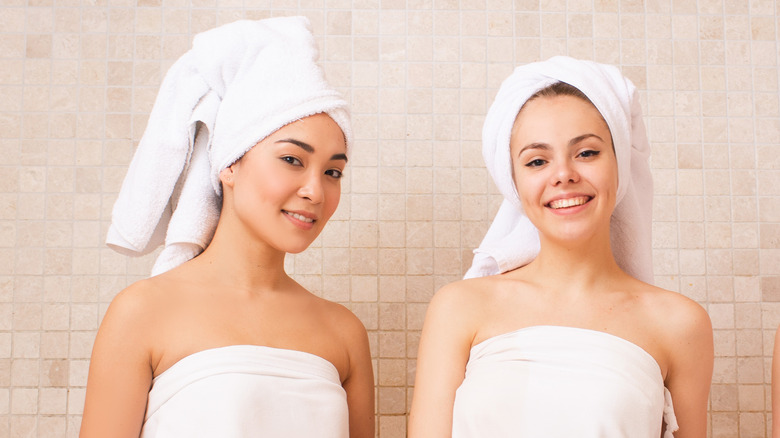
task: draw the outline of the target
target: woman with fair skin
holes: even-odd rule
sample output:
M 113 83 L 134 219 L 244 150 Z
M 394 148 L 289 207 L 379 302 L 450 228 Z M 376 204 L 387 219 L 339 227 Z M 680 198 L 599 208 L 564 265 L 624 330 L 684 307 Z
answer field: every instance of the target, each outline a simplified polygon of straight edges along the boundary
M 589 97 L 604 100 L 599 93 L 585 93 L 560 81 L 555 72 L 573 82 L 589 68 L 600 73 L 580 82 L 585 86 L 603 81 L 602 69 L 615 76 L 613 69 L 568 58 L 556 58 L 524 69 L 519 67 L 501 89 L 521 84 L 507 94 L 526 96 L 508 118 L 510 168 L 504 188 L 495 168 L 487 164 L 508 202 L 513 195 L 520 207 L 509 207 L 537 230 L 539 249 L 524 261 L 494 274 L 452 283 L 438 291 L 429 306 L 420 343 L 414 397 L 410 416 L 409 437 L 570 437 L 659 437 L 665 420 L 668 438 L 678 424 L 675 438 L 706 436 L 706 412 L 713 360 L 711 325 L 705 311 L 696 303 L 676 293 L 657 288 L 630 276 L 614 257 L 615 233 L 610 226 L 620 197 L 634 196 L 621 193 L 617 154 L 630 134 L 611 135 L 623 127 L 637 128 L 637 123 L 608 123 Z M 540 70 L 554 72 L 534 82 Z M 523 233 L 504 234 L 504 242 Z M 498 102 L 487 116 L 493 118 Z
M 359 320 L 345 307 L 319 298 L 294 281 L 284 270 L 285 254 L 302 252 L 315 240 L 339 204 L 341 176 L 347 163 L 348 129 L 342 100 L 310 115 L 295 112 L 300 103 L 288 104 L 292 120 L 253 143 L 225 168 L 212 169 L 221 189 L 221 208 L 213 238 L 200 255 L 154 277 L 135 283 L 117 295 L 106 313 L 96 338 L 91 362 L 80 437 L 167 437 L 190 436 L 273 437 L 369 437 L 374 435 L 373 376 L 366 331 Z M 280 20 L 267 25 L 289 30 L 301 22 Z M 259 30 L 266 33 L 266 23 L 257 21 Z M 265 122 L 250 119 L 252 127 Z

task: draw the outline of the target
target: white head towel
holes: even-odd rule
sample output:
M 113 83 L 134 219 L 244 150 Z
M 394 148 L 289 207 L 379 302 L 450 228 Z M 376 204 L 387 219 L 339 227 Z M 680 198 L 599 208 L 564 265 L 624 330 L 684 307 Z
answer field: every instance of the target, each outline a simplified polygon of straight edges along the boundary
M 195 35 L 192 49 L 182 56 L 169 70 L 162 84 L 144 134 L 131 163 L 112 213 L 112 223 L 107 235 L 107 245 L 121 253 L 131 255 L 147 254 L 164 242 L 165 246 L 152 269 L 152 276 L 164 272 L 198 255 L 211 241 L 219 218 L 221 201 L 220 171 L 234 163 L 258 142 L 280 128 L 296 120 L 318 113 L 327 113 L 342 129 L 349 149 L 352 139 L 347 102 L 325 82 L 323 73 L 316 63 L 318 54 L 308 20 L 303 17 L 282 17 L 256 21 L 238 21 Z
M 512 127 L 519 111 L 528 98 L 540 90 L 557 82 L 564 82 L 577 88 L 587 96 L 605 119 L 610 130 L 617 159 L 619 183 L 615 209 L 611 221 L 611 244 L 617 263 L 629 274 L 645 282 L 652 282 L 651 222 L 652 218 L 652 180 L 648 161 L 650 150 L 636 88 L 616 67 L 559 56 L 545 61 L 520 66 L 503 82 L 487 115 L 483 129 L 483 154 L 487 168 L 505 199 L 483 241 L 476 250 L 473 263 L 464 277 L 468 278 L 499 274 L 529 264 L 539 252 L 538 232 L 522 211 L 521 202 L 514 184 L 509 146 Z

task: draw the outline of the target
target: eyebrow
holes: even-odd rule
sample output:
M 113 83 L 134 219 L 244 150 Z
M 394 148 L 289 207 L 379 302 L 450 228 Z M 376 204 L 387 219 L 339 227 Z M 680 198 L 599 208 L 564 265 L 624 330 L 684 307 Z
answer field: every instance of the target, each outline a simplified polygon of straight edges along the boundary
M 275 143 L 289 143 L 297 146 L 309 153 L 314 153 L 314 148 L 310 144 L 291 138 L 281 139 L 276 141 Z M 338 153 L 331 156 L 330 160 L 342 160 L 346 162 L 348 161 L 346 154 L 342 153 Z
M 604 141 L 601 137 L 595 134 L 589 133 L 588 134 L 584 134 L 571 139 L 568 143 L 568 147 L 575 145 L 586 139 L 591 137 L 599 139 L 602 143 Z M 535 149 L 550 150 L 551 148 L 549 144 L 543 143 L 532 143 L 525 146 L 518 152 L 518 156 L 527 150 L 531 149 Z

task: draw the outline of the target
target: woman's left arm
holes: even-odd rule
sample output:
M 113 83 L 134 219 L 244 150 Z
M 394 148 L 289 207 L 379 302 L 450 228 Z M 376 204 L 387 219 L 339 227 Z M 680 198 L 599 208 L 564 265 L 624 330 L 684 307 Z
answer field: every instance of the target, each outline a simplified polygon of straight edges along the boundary
M 346 392 L 349 414 L 349 424 L 350 438 L 374 438 L 375 429 L 374 394 L 374 378 L 367 333 L 361 322 L 355 317 L 351 315 L 353 319 L 347 332 L 349 353 L 349 373 L 342 385 Z
M 713 335 L 710 318 L 705 310 L 695 302 L 690 301 L 679 308 L 681 314 L 672 319 L 677 323 L 669 325 L 667 338 L 670 345 L 669 352 L 669 364 L 665 384 L 671 393 L 675 412 L 680 429 L 674 433 L 675 438 L 698 438 L 705 437 L 707 432 L 707 409 L 709 393 L 712 377 L 714 358 Z

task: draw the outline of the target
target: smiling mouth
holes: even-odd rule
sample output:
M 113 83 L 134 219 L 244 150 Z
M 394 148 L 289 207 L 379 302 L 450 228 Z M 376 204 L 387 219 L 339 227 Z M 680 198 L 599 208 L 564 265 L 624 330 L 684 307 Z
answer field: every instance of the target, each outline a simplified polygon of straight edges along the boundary
M 578 197 L 570 198 L 554 200 L 547 204 L 547 206 L 553 209 L 560 209 L 573 207 L 585 204 L 592 199 L 592 197 L 586 196 L 582 196 Z
M 295 213 L 284 210 L 282 210 L 284 214 L 285 214 L 302 222 L 307 223 L 311 223 L 315 222 L 315 219 L 305 217 L 305 216 Z

